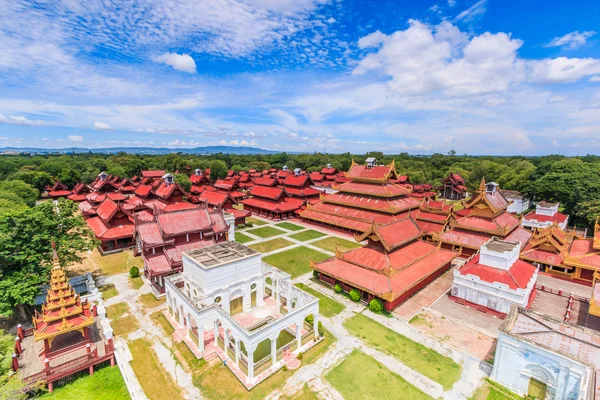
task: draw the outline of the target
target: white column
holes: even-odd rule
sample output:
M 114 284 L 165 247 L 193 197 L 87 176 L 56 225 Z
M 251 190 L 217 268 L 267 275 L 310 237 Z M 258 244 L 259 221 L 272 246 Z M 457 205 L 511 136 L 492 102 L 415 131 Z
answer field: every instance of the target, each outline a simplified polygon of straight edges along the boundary
M 214 345 L 217 346 L 218 346 L 218 336 L 219 332 L 218 327 L 218 320 L 215 320 L 214 323 Z
M 319 339 L 318 326 L 319 314 L 317 313 L 313 313 L 313 318 L 314 316 L 313 322 L 313 326 L 315 338 Z
M 250 350 L 247 346 L 246 348 L 247 352 L 248 366 L 248 378 L 251 382 L 254 378 L 254 362 L 253 357 L 254 349 Z
M 184 317 L 183 312 L 181 308 L 181 307 L 178 308 L 179 320 L 179 327 L 182 328 L 183 328 L 184 324 Z
M 273 284 L 274 296 L 276 300 L 276 307 L 277 313 L 280 313 L 281 311 L 281 305 L 279 291 L 279 285 L 276 285 L 274 280 L 273 279 Z
M 292 310 L 292 306 L 290 293 L 288 293 L 286 300 L 286 303 L 288 312 L 289 314 Z
M 228 330 L 224 328 L 224 355 L 227 356 L 228 356 L 229 339 L 229 335 Z
M 297 345 L 297 349 L 300 350 L 302 346 L 302 322 L 300 322 L 296 327 L 296 335 Z
M 237 338 L 235 341 L 235 364 L 239 366 L 240 351 L 240 342 Z
M 271 351 L 272 361 L 272 365 L 275 366 L 277 362 L 277 354 L 276 356 L 277 350 L 277 339 L 273 340 L 272 338 L 271 340 Z
M 197 321 L 198 329 L 198 347 L 201 352 L 204 352 L 205 349 L 204 344 L 204 326 L 200 324 L 200 321 Z

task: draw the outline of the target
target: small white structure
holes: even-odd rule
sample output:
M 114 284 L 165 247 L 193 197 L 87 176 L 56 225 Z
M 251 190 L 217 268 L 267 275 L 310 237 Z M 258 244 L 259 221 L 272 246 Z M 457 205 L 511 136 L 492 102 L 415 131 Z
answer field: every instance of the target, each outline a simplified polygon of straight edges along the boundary
M 520 249 L 520 242 L 509 242 L 501 240 L 496 237 L 492 238 L 482 245 L 479 251 L 468 259 L 466 263 L 453 271 L 453 284 L 451 290 L 451 295 L 477 305 L 505 314 L 509 313 L 511 305 L 527 306 L 534 290 L 538 271 L 536 267 L 529 263 L 519 259 Z
M 225 242 L 208 247 L 200 248 L 183 253 L 183 272 L 168 277 L 165 282 L 168 311 L 176 325 L 176 329 L 185 329 L 188 345 L 199 358 L 215 353 L 221 358 L 247 388 L 251 388 L 281 367 L 298 353 L 307 350 L 321 339 L 318 334 L 319 300 L 291 284 L 290 275 L 262 262 L 261 253 L 236 242 Z M 305 320 L 310 314 L 314 318 L 311 326 Z
M 558 211 L 559 209 L 560 203 L 553 203 L 542 201 L 536 204 L 536 210 L 529 213 L 522 218 L 522 226 L 532 229 L 537 228 L 545 228 L 555 223 L 562 229 L 566 231 L 568 222 L 569 216 Z
M 531 207 L 531 200 L 527 199 L 523 197 L 520 192 L 512 190 L 500 190 L 500 192 L 506 200 L 513 203 L 509 204 L 507 208 L 507 212 L 515 214 L 521 214 Z
M 499 334 L 491 378 L 520 395 L 528 395 L 539 399 L 578 400 L 599 399 L 600 389 L 594 386 L 594 377 L 600 369 L 600 335 L 595 331 L 579 326 L 565 323 L 532 311 L 515 307 L 504 323 Z

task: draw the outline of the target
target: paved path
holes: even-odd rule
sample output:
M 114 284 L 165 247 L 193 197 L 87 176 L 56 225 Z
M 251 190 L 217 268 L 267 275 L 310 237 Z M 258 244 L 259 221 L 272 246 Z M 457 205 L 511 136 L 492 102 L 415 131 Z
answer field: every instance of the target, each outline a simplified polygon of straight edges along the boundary
M 182 368 L 180 364 L 176 361 L 170 349 L 174 348 L 170 335 L 164 335 L 160 327 L 156 326 L 148 315 L 167 306 L 164 304 L 146 312 L 143 311 L 138 299 L 142 294 L 151 292 L 145 284 L 138 290 L 129 287 L 128 280 L 128 273 L 115 275 L 106 277 L 102 281 L 107 284 L 114 284 L 119 294 L 109 299 L 105 302 L 106 306 L 122 302 L 129 304 L 130 314 L 136 318 L 140 326 L 138 330 L 129 334 L 127 340 L 129 341 L 144 337 L 151 343 L 158 358 L 164 369 L 170 374 L 172 378 L 183 390 L 183 398 L 188 399 L 201 399 L 202 397 L 199 390 L 193 385 L 192 376 Z

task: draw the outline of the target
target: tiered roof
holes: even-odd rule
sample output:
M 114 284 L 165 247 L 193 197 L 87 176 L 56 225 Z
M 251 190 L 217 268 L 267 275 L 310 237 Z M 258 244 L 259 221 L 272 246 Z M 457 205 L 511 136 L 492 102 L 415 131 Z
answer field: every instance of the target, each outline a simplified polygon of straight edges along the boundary
M 59 265 L 55 256 L 55 264 L 51 271 L 50 287 L 47 292 L 46 301 L 42 306 L 41 313 L 36 312 L 33 319 L 34 329 L 34 337 L 36 341 L 47 339 L 51 339 L 60 335 L 76 330 L 80 330 L 95 323 L 88 303 L 82 304 L 79 296 L 70 285 L 63 268 Z
M 565 233 L 557 224 L 553 225 L 543 229 L 536 229 L 527 245 L 522 251 L 520 257 L 525 260 L 546 265 L 561 266 L 568 252 L 569 246 L 572 240 L 572 236 Z
M 442 180 L 442 184 L 445 186 L 451 186 L 452 190 L 459 193 L 463 193 L 468 190 L 464 179 L 460 174 L 456 173 L 450 173 L 447 177 Z
M 397 179 L 394 162 L 384 166 L 375 164 L 375 159 L 370 165 L 358 165 L 353 161 L 350 170 L 345 174 L 350 181 L 333 186 L 337 193 L 322 195 L 319 203 L 312 205 L 308 204 L 306 209 L 300 213 L 302 218 L 328 224 L 361 233 L 368 231 L 373 223 L 386 224 L 406 217 L 411 210 L 417 209 L 420 205 L 419 201 L 408 196 L 412 190 L 408 187 L 390 182 L 393 179 Z
M 478 250 L 492 235 L 508 241 L 518 241 L 524 246 L 531 237 L 531 232 L 521 227 L 519 218 L 505 211 L 511 203 L 504 198 L 496 188 L 491 192 L 487 191 L 485 181 L 483 178 L 475 197 L 462 202 L 465 209 L 453 215 L 450 221 L 451 229 L 439 235 L 439 240 L 444 243 L 455 245 L 474 250 Z
M 445 250 L 430 243 L 420 240 L 422 234 L 417 224 L 411 217 L 407 216 L 403 219 L 382 225 L 373 223 L 363 234 L 355 236 L 357 240 L 369 239 L 369 246 L 343 253 L 338 252 L 335 257 L 317 264 L 311 262 L 311 267 L 318 271 L 359 289 L 363 290 L 387 301 L 392 302 L 408 292 L 421 282 L 448 265 L 458 255 L 454 252 Z
M 415 214 L 415 219 L 421 230 L 427 234 L 440 233 L 444 231 L 449 222 L 452 212 L 453 207 L 452 204 L 441 201 L 435 201 L 428 198 L 422 202 L 419 211 Z

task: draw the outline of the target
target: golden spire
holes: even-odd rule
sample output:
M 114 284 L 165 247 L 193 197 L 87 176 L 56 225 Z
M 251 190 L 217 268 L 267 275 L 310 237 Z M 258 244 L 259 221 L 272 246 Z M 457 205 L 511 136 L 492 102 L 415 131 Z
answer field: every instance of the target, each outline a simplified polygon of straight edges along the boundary
M 482 179 L 479 186 L 478 192 L 482 193 L 485 192 L 486 188 L 486 185 L 485 178 L 482 177 Z

